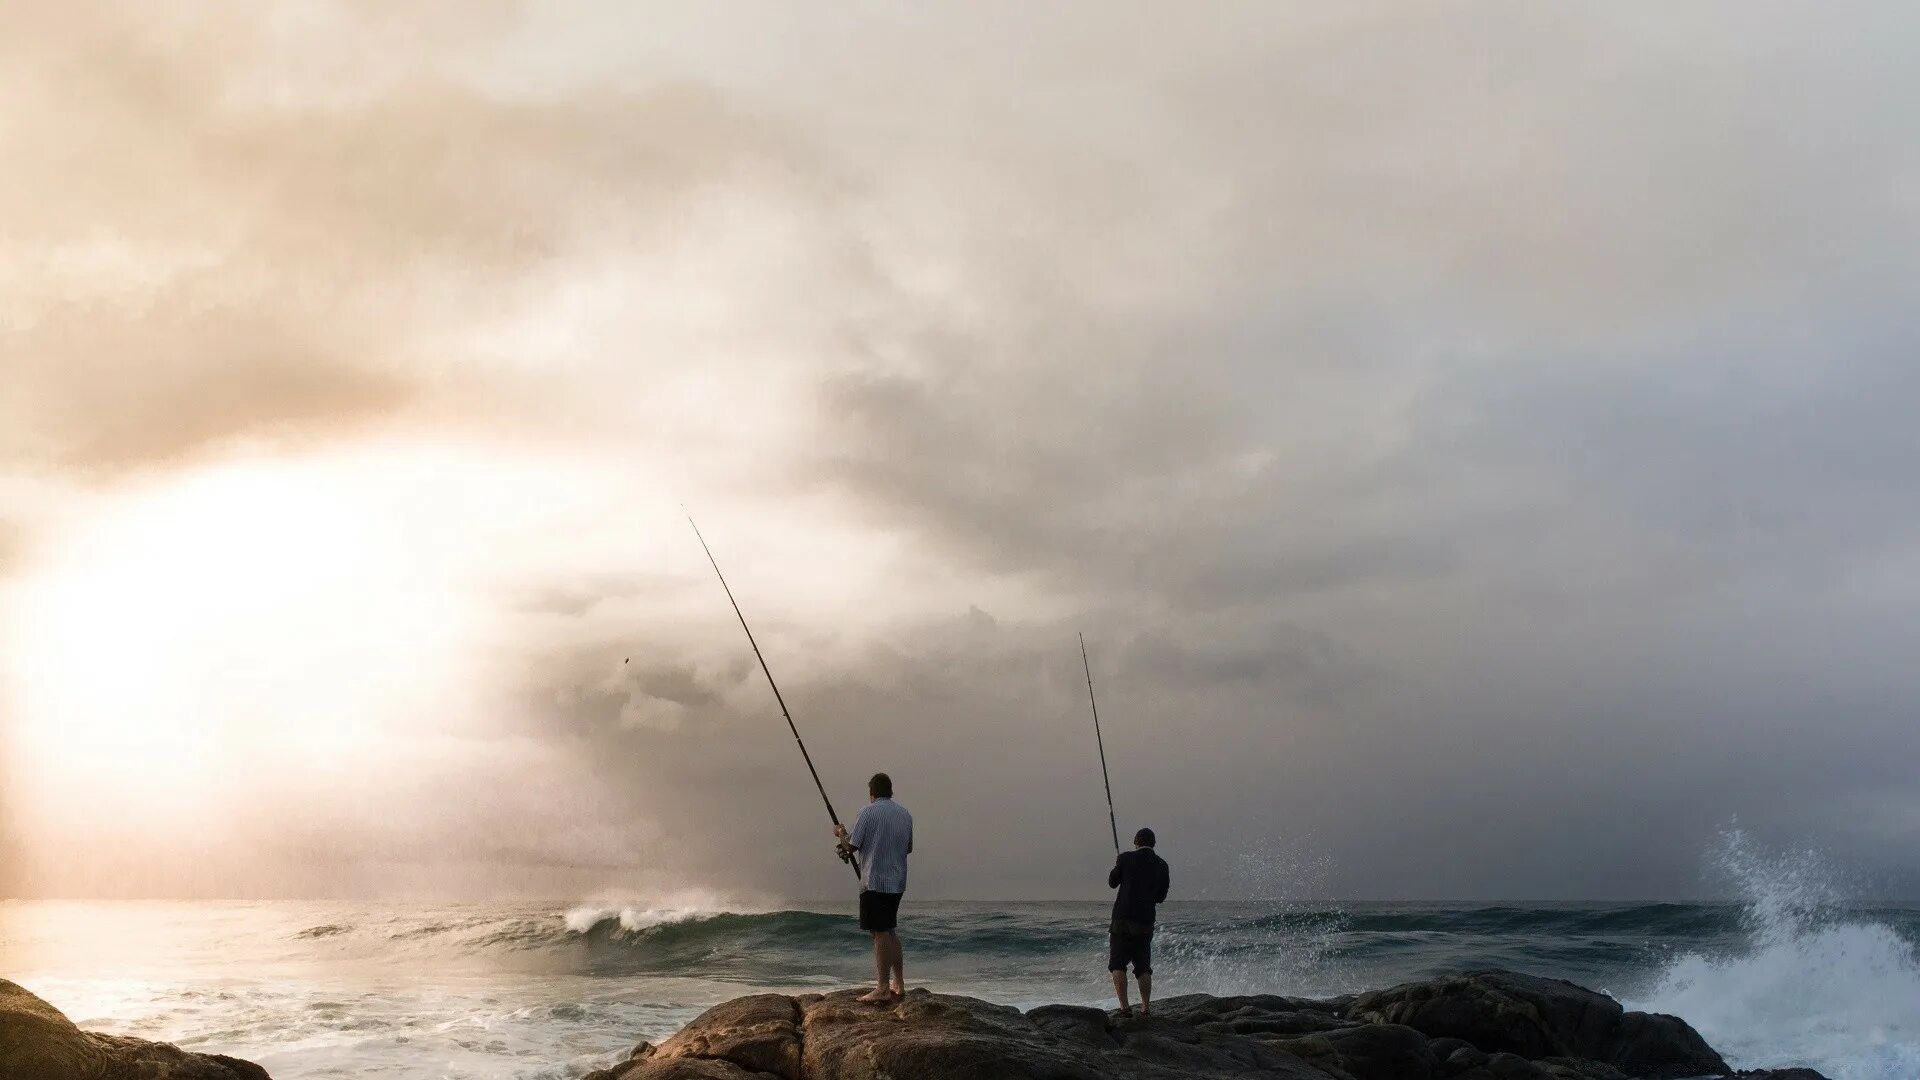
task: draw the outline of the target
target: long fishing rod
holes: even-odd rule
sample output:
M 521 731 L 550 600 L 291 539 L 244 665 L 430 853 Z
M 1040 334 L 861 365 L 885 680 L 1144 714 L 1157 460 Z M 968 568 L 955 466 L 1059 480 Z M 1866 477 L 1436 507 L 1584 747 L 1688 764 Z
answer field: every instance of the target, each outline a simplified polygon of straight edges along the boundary
M 1093 718 L 1098 746 L 1109 813 L 1110 826 L 1116 855 L 1120 851 L 1109 776 L 1105 756 L 1091 674 L 1083 633 L 1079 637 Z
M 709 547 L 689 513 L 688 520 L 715 571 L 747 637 L 806 764 L 831 820 L 837 830 L 842 827 L 841 823 L 774 679 L 738 604 Z M 857 879 L 862 875 L 857 855 L 852 849 L 842 845 L 838 850 L 841 859 L 851 866 Z

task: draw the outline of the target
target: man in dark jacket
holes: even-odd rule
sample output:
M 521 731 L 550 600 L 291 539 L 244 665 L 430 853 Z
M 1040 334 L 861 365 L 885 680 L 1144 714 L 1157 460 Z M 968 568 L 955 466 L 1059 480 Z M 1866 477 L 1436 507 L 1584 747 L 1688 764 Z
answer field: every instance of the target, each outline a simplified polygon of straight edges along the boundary
M 1155 836 L 1150 828 L 1142 828 L 1135 834 L 1133 850 L 1120 854 L 1109 876 L 1109 887 L 1118 889 L 1111 920 L 1109 968 L 1122 1016 L 1131 1017 L 1125 968 L 1131 963 L 1139 986 L 1142 1016 L 1150 1014 L 1151 974 L 1151 943 L 1157 905 L 1166 900 L 1170 884 L 1169 865 L 1154 852 Z

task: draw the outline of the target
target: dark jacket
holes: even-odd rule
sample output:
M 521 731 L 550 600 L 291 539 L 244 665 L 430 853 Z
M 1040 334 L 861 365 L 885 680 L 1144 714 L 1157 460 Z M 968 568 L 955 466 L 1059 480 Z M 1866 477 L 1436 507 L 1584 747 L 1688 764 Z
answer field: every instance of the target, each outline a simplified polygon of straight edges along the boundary
M 1137 848 L 1119 855 L 1109 877 L 1109 887 L 1118 889 L 1112 913 L 1113 929 L 1116 933 L 1150 933 L 1154 922 L 1156 905 L 1166 900 L 1170 885 L 1169 865 L 1150 848 Z

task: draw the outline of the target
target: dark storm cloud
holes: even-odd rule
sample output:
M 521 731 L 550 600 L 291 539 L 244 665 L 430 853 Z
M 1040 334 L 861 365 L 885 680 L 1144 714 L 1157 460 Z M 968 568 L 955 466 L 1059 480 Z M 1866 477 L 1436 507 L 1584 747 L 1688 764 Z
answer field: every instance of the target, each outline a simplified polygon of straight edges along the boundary
M 919 368 L 828 381 L 824 401 L 837 426 L 821 472 L 866 500 L 875 518 L 990 571 L 1038 571 L 1118 634 L 1133 676 L 1157 675 L 1152 705 L 1194 739 L 1154 768 L 1163 799 L 1207 782 L 1241 794 L 1244 817 L 1201 810 L 1209 834 L 1309 828 L 1339 852 L 1345 889 L 1376 894 L 1630 895 L 1694 891 L 1700 847 L 1733 814 L 1788 832 L 1810 830 L 1860 864 L 1911 882 L 1913 869 L 1867 841 L 1853 793 L 1896 784 L 1878 764 L 1913 751 L 1893 717 L 1916 688 L 1888 662 L 1915 627 L 1879 590 L 1910 598 L 1918 509 L 1899 487 L 1920 456 L 1900 409 L 1912 396 L 1912 329 L 1893 293 L 1911 273 L 1913 155 L 1890 103 L 1904 92 L 1882 49 L 1885 11 L 1825 34 L 1821 50 L 1770 51 L 1795 30 L 1777 11 L 1703 55 L 1661 62 L 1634 50 L 1664 36 L 1646 25 L 1573 47 L 1559 29 L 1522 19 L 1457 50 L 1382 25 L 1344 38 L 1341 65 L 1249 68 L 1227 117 L 1256 116 L 1263 138 L 1198 146 L 1197 160 L 1221 164 L 1234 197 L 1182 268 L 1220 258 L 1241 271 L 1209 309 L 1180 317 L 1070 296 L 1036 320 L 975 321 Z M 1341 694 L 1339 736 L 1259 745 L 1264 724 L 1312 701 L 1286 685 L 1287 649 L 1260 636 L 1263 609 L 1374 678 Z M 1330 100 L 1391 105 L 1330 129 L 1294 109 L 1317 80 Z M 1164 624 L 1209 638 L 1220 660 L 1165 669 Z M 1398 85 L 1354 77 L 1389 56 L 1416 72 Z M 1001 267 L 1013 283 L 1045 285 L 1049 263 L 1038 258 Z M 1426 27 L 1462 46 L 1484 27 L 1465 19 Z M 1020 365 L 942 363 L 947 354 L 1023 357 Z M 1227 131 L 1201 123 L 1179 135 L 1183 151 Z M 1180 695 L 1185 671 L 1209 672 L 1206 694 Z
M 1665 348 L 1630 370 L 1589 370 L 1556 380 L 1537 373 L 1497 390 L 1474 388 L 1484 420 L 1472 452 L 1494 459 L 1524 456 L 1561 472 L 1566 487 L 1688 544 L 1710 544 L 1745 568 L 1781 559 L 1780 569 L 1824 576 L 1882 548 L 1907 548 L 1920 517 L 1905 493 L 1913 461 L 1920 460 L 1920 441 L 1901 404 L 1920 392 L 1920 371 L 1912 362 L 1920 334 L 1901 317 L 1875 316 L 1870 331 L 1852 323 L 1851 314 L 1840 313 L 1828 333 L 1766 332 L 1751 326 L 1731 327 L 1720 340 L 1683 353 Z
M 975 615 L 906 627 L 840 671 L 789 674 L 789 694 L 844 793 L 871 767 L 891 768 L 924 818 L 929 888 L 990 894 L 1078 891 L 1057 869 L 1101 825 L 1071 632 L 1092 630 L 1122 808 L 1186 842 L 1195 887 L 1220 887 L 1243 851 L 1297 843 L 1329 853 L 1327 890 L 1352 895 L 1642 896 L 1698 892 L 1698 854 L 1730 818 L 1837 847 L 1856 863 L 1910 882 L 1913 869 L 1878 848 L 1858 791 L 1912 791 L 1882 765 L 1911 755 L 1899 704 L 1915 689 L 1891 659 L 1914 627 L 1871 589 L 1910 568 L 1915 510 L 1896 485 L 1919 457 L 1900 418 L 1911 335 L 1890 290 L 1910 269 L 1914 217 L 1899 180 L 1913 169 L 1877 15 L 1829 31 L 1822 55 L 1788 48 L 1798 21 L 1768 12 L 1733 39 L 1600 16 L 1590 36 L 1538 19 L 1413 18 L 1275 38 L 1201 74 L 1137 70 L 1154 104 L 1115 144 L 1077 130 L 1073 151 L 1106 158 L 1097 200 L 1076 171 L 1030 172 L 1003 134 L 968 148 L 1004 170 L 950 194 L 965 245 L 934 232 L 921 256 L 950 259 L 958 290 L 933 295 L 886 276 L 887 246 L 848 287 L 877 294 L 819 381 L 820 441 L 796 462 L 797 479 L 853 495 L 864 521 L 907 534 L 960 567 L 1032 576 L 1080 612 L 1058 620 Z M 769 708 L 728 746 L 766 785 L 733 786 L 683 744 L 644 729 L 618 737 L 670 755 L 668 817 L 758 836 L 776 819 L 770 880 L 834 887 L 810 856 L 807 786 Z M 1048 209 L 1014 229 L 991 217 L 996 183 Z M 1338 64 L 1285 59 L 1331 48 Z

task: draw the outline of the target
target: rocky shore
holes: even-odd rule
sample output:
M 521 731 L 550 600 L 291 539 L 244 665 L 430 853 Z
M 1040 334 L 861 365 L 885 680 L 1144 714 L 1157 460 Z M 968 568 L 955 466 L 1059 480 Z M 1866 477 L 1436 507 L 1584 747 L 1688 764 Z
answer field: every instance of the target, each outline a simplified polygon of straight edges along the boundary
M 269 1073 L 254 1063 L 226 1056 L 191 1053 L 165 1043 L 81 1031 L 62 1012 L 13 982 L 0 978 L 0 1080 L 270 1080 Z
M 1153 1017 L 1124 1019 L 1097 1008 L 1053 1004 L 1025 1012 L 976 999 L 916 991 L 892 1005 L 860 1004 L 857 992 L 742 997 L 714 1007 L 658 1046 L 642 1042 L 625 1062 L 591 1073 L 585 1080 L 1203 1080 L 1672 1080 L 1737 1077 L 1753 1080 L 1826 1080 L 1808 1068 L 1734 1073 L 1690 1026 L 1676 1017 L 1626 1011 L 1612 998 L 1563 981 L 1501 971 L 1480 971 L 1338 998 L 1185 995 L 1155 1002 Z M 190 1053 L 162 1043 L 82 1032 L 52 1006 L 12 983 L 0 979 L 0 1080 L 271 1080 L 261 1067 L 235 1058 Z
M 1096 1008 L 1052 1004 L 1026 1012 L 970 998 L 916 991 L 890 1007 L 858 1003 L 858 992 L 747 996 L 713 1008 L 657 1047 L 643 1042 L 625 1063 L 590 1074 L 587 1080 L 1226 1080 L 1255 1077 L 1291 1080 L 1655 1080 L 1740 1076 L 1752 1080 L 1825 1080 L 1810 1069 L 1734 1073 L 1690 1026 L 1676 1017 L 1625 1011 L 1614 999 L 1571 983 L 1502 971 L 1480 971 L 1346 997 L 1318 1000 L 1267 995 L 1226 997 L 1187 995 L 1156 1002 L 1152 1018 L 1125 1019 Z

